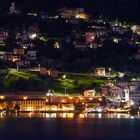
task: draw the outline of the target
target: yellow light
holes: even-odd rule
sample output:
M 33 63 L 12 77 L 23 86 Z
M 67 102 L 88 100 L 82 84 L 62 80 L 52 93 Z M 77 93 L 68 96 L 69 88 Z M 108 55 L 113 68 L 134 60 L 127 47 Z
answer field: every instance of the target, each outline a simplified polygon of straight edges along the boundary
M 78 99 L 83 100 L 83 98 L 81 97 Z
M 93 98 L 89 98 L 89 100 L 93 100 Z
M 66 100 L 62 100 L 63 104 L 65 101 Z
M 23 99 L 26 100 L 28 99 L 28 96 L 24 96 Z
M 61 77 L 64 79 L 66 79 L 66 75 L 65 74 Z
M 70 100 L 74 99 L 72 98 L 74 97 L 69 97 Z
M 5 96 L 0 96 L 0 99 L 5 99 Z
M 102 101 L 102 98 L 99 98 L 99 101 Z

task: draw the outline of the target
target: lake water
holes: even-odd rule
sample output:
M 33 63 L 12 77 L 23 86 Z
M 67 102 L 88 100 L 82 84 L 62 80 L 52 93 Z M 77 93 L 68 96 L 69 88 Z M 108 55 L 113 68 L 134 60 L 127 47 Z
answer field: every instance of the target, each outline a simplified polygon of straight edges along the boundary
M 34 113 L 25 113 L 21 114 L 12 114 L 6 115 L 4 114 L 0 114 L 0 140 L 139 140 L 140 138 L 140 116 L 132 116 L 128 114 L 84 114 L 62 113 L 44 113 L 40 114 Z

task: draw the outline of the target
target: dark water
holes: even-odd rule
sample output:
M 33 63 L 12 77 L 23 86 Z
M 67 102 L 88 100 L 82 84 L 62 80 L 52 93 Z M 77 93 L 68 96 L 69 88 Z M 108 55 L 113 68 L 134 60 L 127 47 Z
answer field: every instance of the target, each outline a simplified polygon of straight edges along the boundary
M 27 113 L 29 114 L 11 115 L 6 115 L 0 114 L 0 140 L 55 140 L 139 140 L 140 138 L 140 120 L 138 116 L 123 115 L 119 114 L 120 115 L 112 114 L 107 115 L 97 114 L 90 114 L 92 115 L 82 114 L 63 113 L 55 114 L 56 113 L 48 114 L 35 114 Z

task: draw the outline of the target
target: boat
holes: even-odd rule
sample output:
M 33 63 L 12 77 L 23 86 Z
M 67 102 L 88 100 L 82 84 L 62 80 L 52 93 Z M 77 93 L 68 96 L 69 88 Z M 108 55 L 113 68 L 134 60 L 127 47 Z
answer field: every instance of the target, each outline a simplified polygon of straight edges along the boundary
M 129 110 L 127 109 L 115 108 L 117 109 L 111 108 L 109 109 L 107 109 L 107 113 L 129 113 Z
M 87 109 L 86 108 L 85 113 L 107 113 L 106 109 L 100 108 L 95 108 L 97 109 L 89 108 L 91 109 Z

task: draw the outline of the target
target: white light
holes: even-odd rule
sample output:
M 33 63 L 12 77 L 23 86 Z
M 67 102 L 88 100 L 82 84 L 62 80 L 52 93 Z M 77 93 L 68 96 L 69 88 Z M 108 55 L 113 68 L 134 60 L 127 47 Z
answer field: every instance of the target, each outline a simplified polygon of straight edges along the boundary
M 136 103 L 132 100 L 131 99 L 130 103 L 132 106 Z
M 135 119 L 135 117 L 133 116 L 131 116 L 131 119 Z
M 35 34 L 32 34 L 28 37 L 31 39 L 35 39 L 37 36 L 36 32 Z
M 51 93 L 47 93 L 46 96 L 53 96 L 53 94 Z
M 116 38 L 113 39 L 114 43 L 119 43 L 119 40 Z
M 102 112 L 102 109 L 98 109 L 98 112 Z

